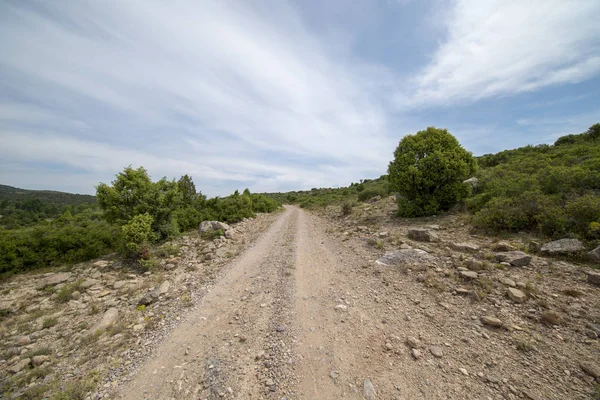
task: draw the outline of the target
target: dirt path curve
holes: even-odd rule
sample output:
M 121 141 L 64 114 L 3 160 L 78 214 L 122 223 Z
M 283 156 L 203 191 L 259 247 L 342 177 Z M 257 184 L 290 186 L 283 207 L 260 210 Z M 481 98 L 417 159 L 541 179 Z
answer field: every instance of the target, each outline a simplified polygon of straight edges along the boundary
M 136 399 L 316 399 L 363 398 L 363 381 L 372 374 L 382 375 L 380 349 L 373 351 L 372 344 L 382 342 L 375 321 L 357 307 L 362 297 L 353 294 L 361 290 L 361 282 L 348 274 L 354 268 L 360 268 L 361 261 L 352 253 L 327 237 L 325 223 L 317 217 L 307 214 L 299 208 L 289 206 L 257 241 L 231 264 L 225 274 L 203 298 L 201 302 L 157 349 L 155 353 L 117 394 L 115 398 Z M 393 382 L 381 387 L 385 391 L 393 391 Z

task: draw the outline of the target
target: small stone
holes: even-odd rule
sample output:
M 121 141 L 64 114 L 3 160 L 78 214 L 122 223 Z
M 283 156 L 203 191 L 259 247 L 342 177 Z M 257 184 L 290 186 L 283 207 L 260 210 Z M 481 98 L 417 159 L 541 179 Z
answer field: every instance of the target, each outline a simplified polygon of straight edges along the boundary
M 539 396 L 530 390 L 528 389 L 527 389 L 523 391 L 523 393 L 525 396 L 527 398 L 531 400 L 543 400 L 542 397 Z
M 501 320 L 497 318 L 488 316 L 484 316 L 480 318 L 481 322 L 485 325 L 495 327 L 499 327 L 503 326 L 503 324 Z
M 283 325 L 279 325 L 276 327 L 276 331 L 280 333 L 284 332 L 285 331 L 285 327 Z
M 385 348 L 389 351 L 393 349 L 393 345 L 389 342 L 386 342 L 385 344 Z
M 337 311 L 346 311 L 348 307 L 346 306 L 348 305 L 343 304 L 339 304 L 334 307 L 334 309 Z
M 32 358 L 32 364 L 36 367 L 40 366 L 45 362 L 50 361 L 50 357 L 46 355 L 38 355 L 33 357 Z
M 563 318 L 562 315 L 557 312 L 553 311 L 547 311 L 543 313 L 542 314 L 542 320 L 547 323 L 554 325 L 558 325 L 562 323 Z
M 407 235 L 410 239 L 417 241 L 428 242 L 436 242 L 440 240 L 436 233 L 429 231 L 431 230 L 420 228 L 410 229 Z
M 435 357 L 438 358 L 442 358 L 443 356 L 443 350 L 441 347 L 437 346 L 431 346 L 430 349 L 431 354 Z
M 411 348 L 411 353 L 414 359 L 416 360 L 422 357 L 422 355 L 421 351 L 415 348 L 413 348 L 412 350 Z
M 110 326 L 117 322 L 117 320 L 119 313 L 118 309 L 114 308 L 109 308 L 104 314 L 101 320 L 97 323 L 90 329 L 90 333 L 94 333 L 99 331 L 101 332 L 105 330 Z
M 479 251 L 480 247 L 478 245 L 471 243 L 466 242 L 464 243 L 454 243 L 452 242 L 449 244 L 451 248 L 457 251 L 464 252 L 469 252 L 473 253 Z
M 582 370 L 587 374 L 595 378 L 600 378 L 600 365 L 589 362 L 582 362 L 581 365 Z
M 510 265 L 516 267 L 523 267 L 529 265 L 533 257 L 521 251 L 510 251 L 508 252 L 499 253 L 495 255 L 496 260 L 500 262 L 506 262 Z
M 334 370 L 333 369 L 330 373 L 330 377 L 335 380 L 339 377 L 339 372 Z
M 469 376 L 469 375 L 468 371 L 464 368 L 459 368 L 459 370 L 463 375 L 468 376 Z
M 471 271 L 481 271 L 484 267 L 484 263 L 481 261 L 472 259 L 467 262 L 467 268 Z
M 505 252 L 517 250 L 516 247 L 507 242 L 503 241 L 499 242 L 492 248 L 496 251 L 503 252 Z
M 23 346 L 31 344 L 31 338 L 28 336 L 23 336 L 18 340 L 17 344 L 20 346 Z
M 363 387 L 363 394 L 365 399 L 368 400 L 372 400 L 376 399 L 376 391 L 374 386 L 372 382 L 368 379 L 367 378 L 364 382 Z
M 273 379 L 269 378 L 265 380 L 265 386 L 266 386 L 270 387 L 275 385 L 275 383 Z
M 415 349 L 420 347 L 421 345 L 421 341 L 414 337 L 409 337 L 406 339 L 406 343 L 410 348 Z
M 459 276 L 462 278 L 469 280 L 477 279 L 478 277 L 478 273 L 473 271 L 459 271 Z
M 118 281 L 113 284 L 113 289 L 117 290 L 122 288 L 130 282 L 123 280 L 120 281 Z
M 516 282 L 514 280 L 507 278 L 501 278 L 500 281 L 503 284 L 511 287 L 515 287 L 516 286 Z
M 133 330 L 134 332 L 143 330 L 145 326 L 142 324 L 137 324 L 133 326 Z
M 510 299 L 518 303 L 522 303 L 526 301 L 527 297 L 525 293 L 518 289 L 510 287 L 507 291 L 507 294 Z
M 81 297 L 81 293 L 78 291 L 73 291 L 75 292 L 71 293 L 71 298 L 74 300 L 79 300 Z

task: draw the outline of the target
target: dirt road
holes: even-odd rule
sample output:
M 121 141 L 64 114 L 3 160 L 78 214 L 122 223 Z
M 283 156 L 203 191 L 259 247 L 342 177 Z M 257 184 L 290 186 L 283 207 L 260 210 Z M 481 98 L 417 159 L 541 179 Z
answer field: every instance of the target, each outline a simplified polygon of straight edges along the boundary
M 438 267 L 419 278 L 421 272 L 376 265 L 373 261 L 386 251 L 367 244 L 368 237 L 361 234 L 349 235 L 331 232 L 332 226 L 325 220 L 295 207 L 287 207 L 253 245 L 231 262 L 222 276 L 140 369 L 116 394 L 116 398 L 139 399 L 401 399 L 586 399 L 592 383 L 581 384 L 587 378 L 579 372 L 578 360 L 567 355 L 581 353 L 584 358 L 590 353 L 574 340 L 560 357 L 554 355 L 551 345 L 540 341 L 538 353 L 524 352 L 514 345 L 521 333 L 483 326 L 479 320 L 480 315 L 503 315 L 512 303 L 501 294 L 492 303 L 474 302 L 456 291 L 436 289 L 436 281 L 450 275 L 447 269 Z M 566 367 L 576 377 L 568 381 L 562 378 Z M 444 266 L 460 259 L 447 256 Z M 438 247 L 437 252 L 449 252 L 448 248 Z M 548 329 L 538 324 L 533 329 Z M 453 286 L 465 283 L 449 281 Z
M 260 239 L 234 262 L 219 283 L 203 297 L 202 302 L 157 350 L 155 354 L 117 396 L 128 399 L 207 398 L 223 398 L 252 399 L 269 398 L 328 399 L 362 397 L 364 380 L 375 371 L 365 353 L 372 336 L 364 322 L 369 316 L 348 312 L 356 296 L 351 296 L 351 285 L 344 281 L 347 265 L 356 261 L 347 255 L 343 256 L 327 238 L 318 220 L 296 207 L 288 207 L 285 211 Z

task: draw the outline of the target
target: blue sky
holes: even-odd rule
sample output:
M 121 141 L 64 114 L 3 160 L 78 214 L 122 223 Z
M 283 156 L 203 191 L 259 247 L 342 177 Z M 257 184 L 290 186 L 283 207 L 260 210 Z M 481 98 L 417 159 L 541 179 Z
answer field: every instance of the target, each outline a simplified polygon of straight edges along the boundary
M 27 188 L 94 193 L 97 182 L 108 182 L 127 165 L 146 167 L 154 179 L 191 174 L 199 190 L 212 197 L 248 187 L 252 191 L 281 191 L 338 186 L 385 173 L 396 144 L 405 135 L 432 125 L 447 128 L 476 156 L 528 144 L 551 143 L 561 135 L 581 132 L 600 120 L 600 2 L 596 0 L 487 0 L 425 1 L 421 0 L 237 1 L 80 0 L 44 1 L 6 0 L 0 6 L 0 183 Z

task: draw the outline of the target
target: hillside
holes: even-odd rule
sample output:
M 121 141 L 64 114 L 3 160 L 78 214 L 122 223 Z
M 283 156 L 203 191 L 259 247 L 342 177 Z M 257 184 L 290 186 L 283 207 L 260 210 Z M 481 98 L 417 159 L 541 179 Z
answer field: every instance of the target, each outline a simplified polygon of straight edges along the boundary
M 468 211 L 473 226 L 489 234 L 525 231 L 545 237 L 556 238 L 565 236 L 578 238 L 592 245 L 600 245 L 600 124 L 595 124 L 584 133 L 562 136 L 553 144 L 532 145 L 477 157 L 479 169 L 475 174 L 476 181 L 470 191 L 470 195 L 454 207 L 452 211 Z M 374 180 L 366 179 L 343 188 L 315 188 L 308 191 L 295 191 L 283 193 L 265 194 L 284 203 L 299 205 L 304 208 L 320 208 L 331 205 L 343 206 L 342 213 L 348 214 L 356 204 L 395 194 L 386 174 Z
M 38 200 L 44 203 L 54 205 L 60 207 L 68 205 L 95 204 L 96 202 L 96 196 L 80 194 L 74 194 L 65 192 L 46 190 L 28 190 L 0 184 L 0 202 L 21 202 L 34 200 Z

